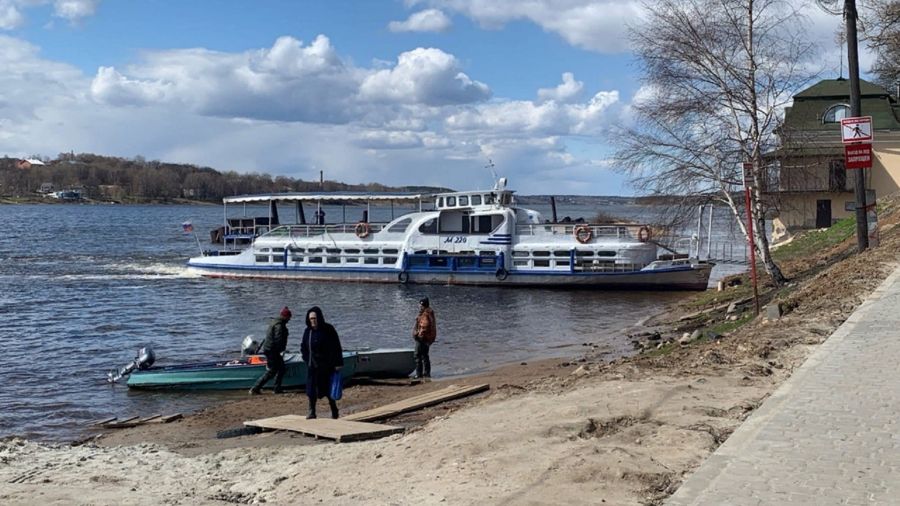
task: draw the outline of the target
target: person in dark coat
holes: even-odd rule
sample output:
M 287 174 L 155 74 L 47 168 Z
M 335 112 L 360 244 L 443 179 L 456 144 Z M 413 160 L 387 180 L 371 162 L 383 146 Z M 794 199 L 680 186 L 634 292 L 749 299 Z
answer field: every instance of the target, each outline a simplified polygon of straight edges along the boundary
M 426 297 L 420 300 L 419 307 L 419 313 L 416 320 L 413 332 L 413 336 L 415 343 L 416 379 L 430 379 L 431 373 L 430 355 L 429 354 L 430 346 L 436 341 L 436 322 L 434 312 L 430 307 L 430 300 Z
M 289 332 L 286 325 L 293 315 L 286 305 L 277 318 L 273 319 L 267 331 L 266 337 L 260 348 L 266 357 L 266 372 L 261 376 L 250 390 L 250 395 L 257 395 L 269 380 L 274 376 L 275 380 L 273 389 L 274 393 L 281 393 L 283 380 L 286 368 L 282 354 L 286 349 Z
M 306 386 L 309 407 L 307 419 L 316 419 L 316 403 L 318 398 L 327 397 L 331 410 L 331 415 L 335 420 L 339 415 L 338 408 L 335 400 L 330 397 L 332 375 L 343 367 L 343 352 L 339 337 L 333 326 L 326 323 L 321 309 L 315 306 L 308 311 L 306 317 L 306 328 L 303 335 L 301 346 L 302 357 L 307 366 L 308 372 Z

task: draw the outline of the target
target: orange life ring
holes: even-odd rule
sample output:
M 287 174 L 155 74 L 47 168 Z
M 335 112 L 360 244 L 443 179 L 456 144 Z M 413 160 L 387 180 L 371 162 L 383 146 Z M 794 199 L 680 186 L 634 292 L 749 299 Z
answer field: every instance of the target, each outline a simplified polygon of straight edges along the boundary
M 638 232 L 638 240 L 641 242 L 648 242 L 651 237 L 651 229 L 646 226 L 642 226 Z
M 366 222 L 358 222 L 356 225 L 354 230 L 356 235 L 360 238 L 364 238 L 370 235 L 371 230 L 370 225 Z
M 580 225 L 575 227 L 574 232 L 574 236 L 578 242 L 583 244 L 587 243 L 592 239 L 593 233 L 590 227 L 586 225 Z

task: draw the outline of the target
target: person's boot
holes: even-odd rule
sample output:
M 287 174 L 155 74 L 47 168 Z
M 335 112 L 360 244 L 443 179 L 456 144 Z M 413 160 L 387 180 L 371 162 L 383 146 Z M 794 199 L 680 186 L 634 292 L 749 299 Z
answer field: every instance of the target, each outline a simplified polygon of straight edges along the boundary
M 329 402 L 331 410 L 331 415 L 332 419 L 338 419 L 339 415 L 339 413 L 337 405 L 335 401 L 329 398 Z
M 310 399 L 309 402 L 308 415 L 307 413 L 306 419 L 316 419 L 317 417 L 316 412 L 315 401 Z
M 249 390 L 249 395 L 258 395 L 261 393 L 259 389 L 256 387 L 254 387 Z

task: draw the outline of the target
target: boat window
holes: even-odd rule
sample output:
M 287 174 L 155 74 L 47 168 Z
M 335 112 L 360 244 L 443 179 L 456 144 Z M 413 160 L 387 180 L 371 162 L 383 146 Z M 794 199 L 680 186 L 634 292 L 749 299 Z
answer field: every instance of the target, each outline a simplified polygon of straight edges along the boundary
M 413 254 L 420 255 L 428 254 L 428 250 L 417 250 L 413 252 L 415 253 Z
M 456 197 L 447 197 L 446 199 L 446 203 L 448 207 L 455 207 L 456 205 Z
M 469 197 L 467 196 L 460 196 L 459 199 L 459 205 L 462 206 L 468 206 L 469 204 Z
M 617 252 L 613 251 L 598 251 L 597 250 L 596 255 L 600 257 L 615 257 Z
M 495 204 L 496 202 L 496 194 L 492 193 L 490 194 L 484 194 L 485 204 Z
M 481 195 L 474 195 L 472 196 L 471 197 L 471 203 L 473 206 L 476 205 L 481 205 L 482 203 L 482 199 Z
M 331 254 L 339 254 L 341 253 L 341 249 L 337 248 L 328 248 L 327 250 L 326 248 L 326 253 Z
M 288 249 L 291 250 L 289 251 L 296 253 L 302 253 L 306 250 L 303 248 L 292 247 Z
M 291 261 L 295 263 L 305 262 L 305 257 L 301 255 L 296 255 L 291 257 Z
M 550 252 L 548 251 L 534 251 L 533 254 L 534 257 L 548 257 L 550 256 Z
M 347 254 L 359 254 L 361 250 L 357 249 L 346 249 L 343 251 Z
M 493 251 L 480 251 L 479 254 L 481 256 L 495 256 L 497 252 Z
M 553 255 L 559 257 L 568 257 L 569 255 L 569 251 L 567 250 L 557 250 L 553 252 Z
M 398 253 L 398 249 L 392 248 L 385 248 L 384 250 L 383 248 L 383 253 L 387 255 L 395 255 Z
M 428 259 L 428 263 L 429 267 L 446 267 L 448 264 L 448 259 L 445 257 L 433 257 Z
M 348 257 L 344 259 L 346 263 L 359 263 L 359 258 L 357 257 Z
M 437 234 L 437 220 L 433 218 L 428 220 L 421 224 L 418 230 L 422 234 Z
M 539 260 L 535 259 L 533 263 L 534 267 L 549 267 L 551 261 L 547 260 Z
M 444 255 L 448 254 L 448 251 L 446 250 L 434 250 L 433 249 L 432 254 L 437 255 Z
M 472 233 L 479 234 L 487 234 L 498 228 L 503 223 L 504 219 L 503 214 L 493 214 L 489 215 L 481 215 L 472 217 Z
M 284 248 L 282 247 L 275 247 L 277 248 L 272 248 L 272 252 L 275 253 L 284 253 Z
M 444 205 L 444 199 L 443 197 L 439 197 L 437 200 L 437 206 L 438 208 L 442 208 Z
M 398 257 L 394 257 L 388 256 L 383 258 L 383 263 L 386 264 L 395 264 L 397 261 Z
M 555 265 L 559 267 L 562 266 L 569 266 L 570 264 L 569 260 L 556 260 L 555 263 Z
M 593 256 L 594 252 L 590 250 L 576 250 L 576 256 L 581 257 Z
M 475 253 L 475 251 L 469 250 L 464 250 L 459 252 L 460 255 L 474 255 Z
M 530 256 L 528 251 L 517 250 L 513 250 L 512 252 L 512 256 L 515 257 L 526 257 Z
M 483 267 L 488 267 L 495 266 L 497 263 L 497 258 L 495 257 L 489 257 L 485 256 L 480 258 L 480 262 Z
M 310 253 L 320 253 L 322 252 L 322 248 L 311 248 L 307 250 Z
M 512 197 L 511 193 L 507 192 L 504 192 L 500 194 L 500 204 L 503 205 L 510 205 L 512 200 L 511 197 Z
M 308 262 L 311 263 L 322 263 L 322 257 L 309 257 Z
M 267 255 L 256 255 L 254 260 L 258 263 L 267 263 L 270 261 L 270 257 Z
M 402 233 L 406 231 L 412 220 L 411 216 L 410 218 L 405 218 L 398 221 L 392 225 L 388 228 L 388 232 L 395 233 Z
M 365 257 L 364 259 L 364 263 L 367 264 L 378 264 L 378 260 L 380 260 L 376 257 Z
M 514 266 L 518 266 L 520 267 L 524 266 L 528 266 L 528 260 L 515 260 L 513 263 Z
M 380 251 L 376 248 L 367 248 L 363 250 L 363 253 L 368 255 L 373 254 L 378 254 L 379 252 Z
M 464 234 L 469 232 L 469 222 L 468 215 L 457 211 L 455 212 L 443 212 L 440 216 L 440 223 L 439 225 L 441 233 L 462 233 Z
M 476 258 L 472 257 L 463 257 L 457 259 L 457 266 L 460 268 L 474 268 L 476 265 Z
M 327 263 L 339 263 L 341 262 L 341 258 L 339 257 L 327 257 Z
M 257 252 L 264 253 L 268 252 L 271 250 L 268 248 L 261 248 L 257 250 L 259 251 Z

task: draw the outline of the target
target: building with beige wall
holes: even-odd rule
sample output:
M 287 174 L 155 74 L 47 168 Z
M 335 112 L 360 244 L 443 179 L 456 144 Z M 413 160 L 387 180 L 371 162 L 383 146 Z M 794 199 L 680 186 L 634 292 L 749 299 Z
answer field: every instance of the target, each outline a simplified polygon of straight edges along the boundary
M 846 170 L 844 166 L 844 153 L 840 130 L 840 120 L 850 116 L 850 96 L 849 81 L 843 78 L 822 81 L 794 96 L 793 105 L 786 110 L 784 122 L 780 134 L 781 148 L 768 156 L 766 196 L 774 209 L 773 227 L 776 236 L 795 230 L 828 227 L 835 221 L 855 214 L 855 184 L 856 170 Z M 871 199 L 872 190 L 876 198 L 900 192 L 900 102 L 886 90 L 867 81 L 861 81 L 861 110 L 863 116 L 871 116 L 873 121 L 873 168 L 866 171 L 866 187 Z

